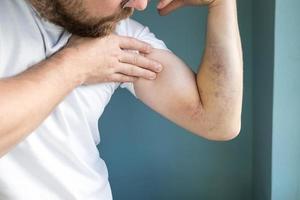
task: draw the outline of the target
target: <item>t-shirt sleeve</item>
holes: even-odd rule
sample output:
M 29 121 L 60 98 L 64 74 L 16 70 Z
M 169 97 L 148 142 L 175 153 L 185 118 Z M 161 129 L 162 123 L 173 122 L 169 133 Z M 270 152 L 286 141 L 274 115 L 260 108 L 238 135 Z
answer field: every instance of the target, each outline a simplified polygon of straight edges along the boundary
M 138 22 L 130 18 L 125 20 L 122 29 L 119 30 L 121 31 L 125 31 L 127 36 L 133 37 L 145 42 L 146 42 L 153 46 L 154 48 L 166 50 L 170 51 L 162 40 L 157 39 L 154 33 L 150 32 L 149 28 L 146 26 L 144 26 Z M 120 87 L 128 89 L 136 98 L 138 98 L 136 95 L 134 88 L 134 86 L 132 82 L 123 82 L 125 83 L 120 83 Z

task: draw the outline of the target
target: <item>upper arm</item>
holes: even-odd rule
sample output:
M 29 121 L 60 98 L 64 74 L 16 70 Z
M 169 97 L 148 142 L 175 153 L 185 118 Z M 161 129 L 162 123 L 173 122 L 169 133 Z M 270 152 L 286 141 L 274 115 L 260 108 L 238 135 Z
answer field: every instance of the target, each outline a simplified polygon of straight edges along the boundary
M 140 78 L 132 84 L 133 83 L 122 83 L 120 87 L 126 87 L 130 91 L 145 104 L 166 118 L 180 126 L 194 133 L 204 136 L 206 124 L 207 120 L 203 117 L 199 92 L 197 87 L 196 74 L 180 59 L 170 51 L 169 51 L 164 42 L 156 38 L 154 34 L 146 27 L 139 23 L 131 19 L 123 20 L 123 26 L 120 26 L 118 32 L 120 33 L 124 33 L 128 36 L 134 37 L 150 44 L 155 48 L 152 52 L 146 56 L 157 61 L 163 65 L 163 71 L 159 72 L 155 80 L 149 80 Z
M 178 125 L 194 133 L 198 134 L 204 127 L 205 120 L 199 120 L 201 117 L 201 112 L 200 107 L 201 103 L 196 80 L 196 74 L 181 60 L 171 52 L 164 50 L 155 49 L 154 51 L 146 56 L 157 61 L 163 65 L 163 71 L 159 72 L 155 80 L 149 80 L 141 78 L 134 82 L 134 87 L 136 95 L 141 101 L 160 114 Z

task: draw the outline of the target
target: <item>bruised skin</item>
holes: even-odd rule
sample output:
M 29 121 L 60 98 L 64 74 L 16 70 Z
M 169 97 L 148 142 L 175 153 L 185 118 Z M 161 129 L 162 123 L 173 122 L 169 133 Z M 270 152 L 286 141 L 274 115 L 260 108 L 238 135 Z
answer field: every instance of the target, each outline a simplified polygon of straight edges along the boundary
M 201 102 L 196 79 L 196 74 L 180 59 L 171 52 L 164 50 L 154 49 L 151 53 L 146 55 L 147 57 L 160 62 L 163 66 L 163 70 L 157 74 L 157 78 L 154 80 L 148 80 L 140 78 L 134 82 L 134 87 L 136 94 L 140 100 L 154 110 L 171 121 L 188 130 L 195 133 L 200 129 L 204 130 L 208 122 L 199 108 Z

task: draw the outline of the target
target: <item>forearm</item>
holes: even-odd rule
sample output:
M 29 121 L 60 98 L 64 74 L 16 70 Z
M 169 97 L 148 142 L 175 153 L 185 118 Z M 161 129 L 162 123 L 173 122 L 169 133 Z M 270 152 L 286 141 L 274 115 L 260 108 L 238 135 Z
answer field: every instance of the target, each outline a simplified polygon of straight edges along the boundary
M 235 0 L 216 0 L 209 8 L 207 27 L 206 43 L 205 50 L 197 77 L 197 81 L 201 102 L 201 108 L 205 114 L 207 121 L 211 122 L 209 128 L 211 132 L 218 132 L 221 136 L 217 138 L 222 138 L 222 130 L 227 133 L 230 132 L 235 131 L 239 132 L 242 104 L 243 82 L 243 68 L 242 51 L 238 26 L 237 19 L 236 3 Z M 223 138 L 227 138 L 225 134 Z
M 9 151 L 14 146 L 20 142 L 42 123 L 42 122 L 51 112 L 76 85 L 76 82 L 72 75 L 73 72 L 66 67 L 64 62 L 59 59 L 54 58 L 50 58 L 50 60 L 44 61 L 30 68 L 26 71 L 16 76 L 0 80 L 0 157 Z

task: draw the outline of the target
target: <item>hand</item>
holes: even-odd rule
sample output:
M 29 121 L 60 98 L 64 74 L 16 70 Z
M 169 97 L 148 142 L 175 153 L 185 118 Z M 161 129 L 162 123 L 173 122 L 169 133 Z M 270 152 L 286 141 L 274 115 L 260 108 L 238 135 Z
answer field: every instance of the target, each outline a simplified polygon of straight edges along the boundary
M 160 0 L 158 6 L 157 4 L 157 9 L 158 9 L 160 14 L 162 15 L 166 15 L 175 10 L 182 7 L 187 6 L 200 6 L 209 5 L 216 1 L 217 0 Z
M 149 44 L 146 43 L 133 38 L 114 35 L 110 35 L 103 38 L 84 38 L 76 36 L 72 36 L 65 48 L 62 50 L 68 66 L 73 70 L 75 70 L 76 77 L 79 77 L 80 84 L 86 84 L 84 85 L 106 82 L 132 82 L 139 78 L 143 78 L 152 80 L 156 78 L 156 73 L 162 70 L 157 69 L 162 67 L 158 62 L 151 60 L 135 52 L 138 52 L 142 54 L 146 54 L 151 52 L 152 48 Z M 134 52 L 130 52 L 127 50 L 133 50 Z

